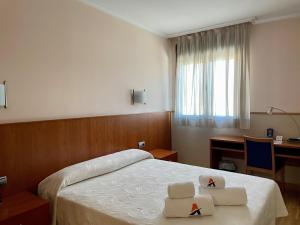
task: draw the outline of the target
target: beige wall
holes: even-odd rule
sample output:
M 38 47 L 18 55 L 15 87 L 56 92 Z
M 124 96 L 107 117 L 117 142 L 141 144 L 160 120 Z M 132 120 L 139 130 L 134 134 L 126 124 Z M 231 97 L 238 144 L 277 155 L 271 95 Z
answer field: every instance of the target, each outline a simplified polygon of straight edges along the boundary
M 269 105 L 277 106 L 292 112 L 300 112 L 300 106 L 299 101 L 300 91 L 299 87 L 300 79 L 300 17 L 292 19 L 263 24 L 254 25 L 251 34 L 251 72 L 250 76 L 251 82 L 251 112 L 257 111 L 265 112 Z M 258 136 L 265 136 L 266 129 L 270 127 L 275 128 L 275 135 L 282 135 L 285 137 L 294 136 L 298 136 L 296 127 L 288 117 L 284 115 L 274 115 L 272 116 L 251 114 L 251 130 L 227 129 L 207 129 L 191 127 L 190 128 L 173 125 L 172 134 L 173 148 L 179 152 L 179 161 L 202 166 L 209 167 L 209 137 L 222 134 L 246 134 Z M 292 167 L 287 167 L 286 178 L 288 182 L 300 184 L 300 168 Z M 298 122 L 300 125 L 300 116 L 296 116 Z M 240 166 L 239 170 L 242 170 L 241 162 L 237 162 Z
M 164 39 L 97 10 L 76 0 L 0 0 L 0 81 L 7 80 L 8 84 L 8 109 L 4 110 L 0 109 L 0 123 L 8 122 L 73 117 L 92 115 L 137 113 L 168 110 L 170 106 L 169 100 L 170 88 L 168 41 Z M 129 92 L 131 88 L 140 89 L 147 89 L 147 105 L 131 105 Z
M 265 111 L 267 105 L 274 105 L 282 108 L 290 112 L 300 112 L 300 105 L 298 99 L 300 95 L 299 82 L 300 84 L 300 17 L 269 23 L 254 25 L 251 34 L 251 107 L 251 111 L 255 112 L 260 111 Z

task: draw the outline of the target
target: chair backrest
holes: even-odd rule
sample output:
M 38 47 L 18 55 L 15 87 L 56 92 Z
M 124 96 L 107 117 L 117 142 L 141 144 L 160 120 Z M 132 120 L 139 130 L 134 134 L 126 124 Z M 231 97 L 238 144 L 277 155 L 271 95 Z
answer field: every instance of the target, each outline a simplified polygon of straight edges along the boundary
M 270 138 L 256 138 L 252 137 L 244 136 L 245 154 L 246 167 L 258 168 L 261 169 L 266 170 L 275 171 L 275 160 L 274 151 L 273 140 Z

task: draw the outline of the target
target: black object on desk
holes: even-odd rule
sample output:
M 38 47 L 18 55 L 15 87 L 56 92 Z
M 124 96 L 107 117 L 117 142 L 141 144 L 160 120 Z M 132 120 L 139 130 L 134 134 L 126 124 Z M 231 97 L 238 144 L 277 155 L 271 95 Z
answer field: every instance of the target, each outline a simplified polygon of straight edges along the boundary
M 289 142 L 293 142 L 300 143 L 300 138 L 288 138 L 287 142 L 288 141 Z
M 267 137 L 269 138 L 273 138 L 274 134 L 274 129 L 272 128 L 268 128 L 267 131 Z

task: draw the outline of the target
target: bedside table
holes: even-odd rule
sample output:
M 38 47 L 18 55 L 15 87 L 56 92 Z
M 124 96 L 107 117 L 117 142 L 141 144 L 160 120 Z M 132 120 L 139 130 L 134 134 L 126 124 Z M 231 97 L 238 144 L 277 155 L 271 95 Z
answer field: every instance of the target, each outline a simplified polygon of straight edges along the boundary
M 164 149 L 152 149 L 154 150 L 149 150 L 149 152 L 153 155 L 155 159 L 159 159 L 161 160 L 177 162 L 177 152 L 175 151 Z
M 44 200 L 37 196 L 29 192 L 22 192 L 11 196 L 3 197 L 3 202 L 0 206 L 0 225 L 49 225 L 51 221 L 49 211 L 49 203 L 45 200 Z

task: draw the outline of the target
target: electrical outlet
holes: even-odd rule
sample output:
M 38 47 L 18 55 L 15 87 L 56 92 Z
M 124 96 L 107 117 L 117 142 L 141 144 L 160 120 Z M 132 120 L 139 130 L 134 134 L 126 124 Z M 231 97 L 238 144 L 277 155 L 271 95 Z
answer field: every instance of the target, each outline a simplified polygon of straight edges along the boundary
M 138 148 L 140 149 L 144 149 L 145 147 L 145 141 L 141 141 L 139 142 L 138 143 Z
M 5 176 L 1 177 L 0 178 L 0 186 L 3 186 L 7 184 L 7 177 Z

